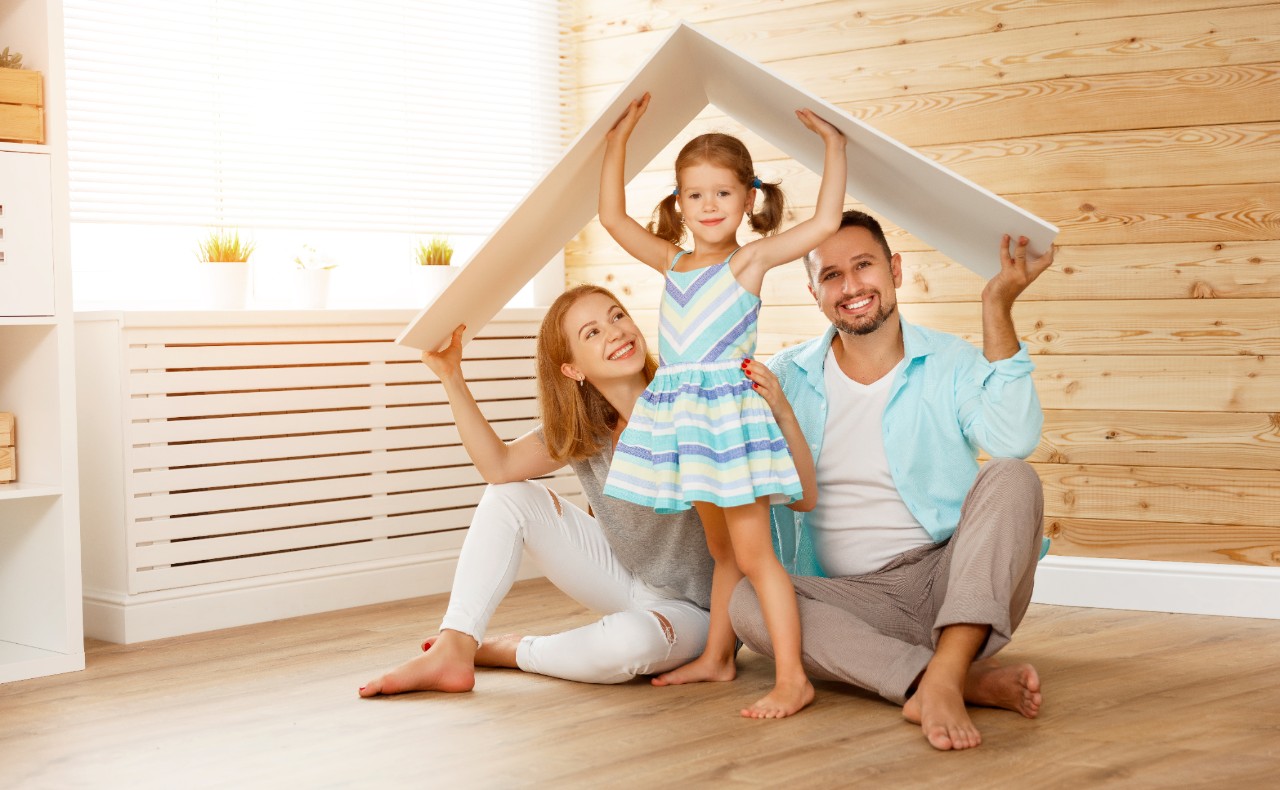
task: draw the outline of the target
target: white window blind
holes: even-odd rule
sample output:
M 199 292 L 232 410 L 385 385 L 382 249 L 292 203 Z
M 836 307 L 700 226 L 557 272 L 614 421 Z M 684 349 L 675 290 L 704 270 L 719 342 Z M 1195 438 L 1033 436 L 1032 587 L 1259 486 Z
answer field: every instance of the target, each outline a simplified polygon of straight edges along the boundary
M 493 230 L 561 152 L 566 141 L 564 32 L 559 2 L 466 3 L 405 0 L 69 0 L 65 4 L 72 235 L 77 301 L 107 301 L 125 273 L 153 290 L 158 280 L 180 289 L 182 280 L 156 276 L 191 258 L 198 236 L 208 227 L 239 228 L 260 243 L 256 258 L 288 260 L 300 243 L 323 248 L 345 273 L 357 266 L 367 282 L 408 254 L 417 239 L 446 234 L 463 258 Z

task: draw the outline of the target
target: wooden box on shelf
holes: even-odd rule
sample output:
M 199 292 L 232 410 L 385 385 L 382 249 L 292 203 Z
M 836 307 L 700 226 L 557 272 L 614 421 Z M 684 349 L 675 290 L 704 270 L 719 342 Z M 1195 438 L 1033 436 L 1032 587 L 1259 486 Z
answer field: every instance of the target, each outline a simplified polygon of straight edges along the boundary
M 44 144 L 45 138 L 43 81 L 40 72 L 18 69 L 0 68 L 0 140 L 15 142 Z
M 0 484 L 16 481 L 15 419 L 11 413 L 0 412 Z

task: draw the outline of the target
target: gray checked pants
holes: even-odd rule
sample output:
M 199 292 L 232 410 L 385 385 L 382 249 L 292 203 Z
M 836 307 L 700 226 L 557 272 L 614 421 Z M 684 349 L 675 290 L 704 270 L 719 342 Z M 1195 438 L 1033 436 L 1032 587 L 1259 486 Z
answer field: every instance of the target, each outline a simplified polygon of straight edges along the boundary
M 1017 459 L 992 459 L 983 466 L 963 505 L 957 530 L 947 542 L 910 549 L 876 572 L 858 576 L 830 578 L 792 577 L 798 599 L 802 632 L 802 660 L 811 678 L 849 683 L 901 704 L 930 660 L 943 627 L 963 623 L 991 625 L 991 632 L 977 658 L 989 658 L 1009 643 L 1029 604 L 1042 540 L 1043 488 L 1031 465 Z M 735 589 L 729 612 L 737 635 L 751 650 L 772 657 L 771 645 L 754 589 L 744 580 Z

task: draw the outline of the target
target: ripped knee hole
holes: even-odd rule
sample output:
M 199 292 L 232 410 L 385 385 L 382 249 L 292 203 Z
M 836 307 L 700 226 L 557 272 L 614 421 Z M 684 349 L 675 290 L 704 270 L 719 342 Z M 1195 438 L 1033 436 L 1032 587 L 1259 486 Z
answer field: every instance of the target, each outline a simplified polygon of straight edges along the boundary
M 563 516 L 563 512 L 561 502 L 555 492 L 551 488 L 546 489 L 552 500 L 558 515 Z
M 675 635 L 673 626 L 668 619 L 658 612 L 650 610 L 651 612 L 659 622 L 669 646 L 675 644 Z

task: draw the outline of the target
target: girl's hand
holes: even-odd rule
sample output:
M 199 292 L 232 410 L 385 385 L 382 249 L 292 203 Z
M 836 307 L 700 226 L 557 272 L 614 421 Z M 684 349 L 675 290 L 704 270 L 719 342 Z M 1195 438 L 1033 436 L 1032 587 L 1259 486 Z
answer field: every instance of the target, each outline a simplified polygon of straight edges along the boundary
M 843 134 L 835 127 L 815 114 L 812 110 L 805 108 L 796 110 L 796 116 L 807 128 L 821 136 L 826 141 L 843 142 L 844 138 Z
M 423 351 L 421 359 L 442 382 L 453 377 L 461 378 L 462 344 L 461 339 L 465 329 L 465 325 L 459 325 L 454 331 L 447 347 L 439 351 Z
M 789 416 L 793 414 L 791 405 L 783 393 L 779 381 L 772 371 L 765 365 L 757 360 L 745 359 L 742 365 L 744 373 L 752 382 L 752 386 L 765 400 L 769 405 L 777 421 L 782 422 Z
M 647 91 L 640 99 L 634 100 L 629 104 L 627 109 L 622 116 L 609 131 L 605 137 L 608 142 L 626 141 L 647 109 L 650 99 L 650 95 Z

